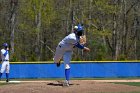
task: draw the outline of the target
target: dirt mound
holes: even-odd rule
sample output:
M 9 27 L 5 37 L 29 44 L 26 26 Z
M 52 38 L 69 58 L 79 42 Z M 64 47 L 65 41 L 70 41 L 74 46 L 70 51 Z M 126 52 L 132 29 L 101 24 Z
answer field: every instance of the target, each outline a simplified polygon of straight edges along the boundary
M 70 86 L 71 87 L 63 87 L 61 81 L 57 82 L 59 81 L 52 81 L 40 82 L 42 81 L 36 82 L 23 82 L 15 84 L 8 84 L 0 86 L 0 93 L 101 93 L 99 92 L 104 93 L 113 93 L 117 92 L 115 93 L 122 92 L 140 92 L 140 87 L 134 86 L 125 85 L 121 84 L 117 84 L 104 82 L 101 82 L 89 80 L 83 81 L 85 80 L 72 80 Z

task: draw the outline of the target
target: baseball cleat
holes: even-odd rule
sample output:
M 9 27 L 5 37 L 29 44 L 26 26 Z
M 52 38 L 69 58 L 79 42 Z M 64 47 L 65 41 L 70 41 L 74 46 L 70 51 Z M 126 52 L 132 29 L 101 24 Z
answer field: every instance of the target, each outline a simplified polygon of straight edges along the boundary
M 9 79 L 6 79 L 6 82 L 9 82 Z
M 63 87 L 69 87 L 69 84 L 65 83 L 63 83 Z
M 60 67 L 60 63 L 55 64 L 58 66 L 56 67 Z
M 57 64 L 56 62 L 57 67 L 60 67 L 61 63 L 61 61 L 60 60 Z
M 69 87 L 70 86 L 68 81 L 66 81 L 63 83 L 63 87 Z

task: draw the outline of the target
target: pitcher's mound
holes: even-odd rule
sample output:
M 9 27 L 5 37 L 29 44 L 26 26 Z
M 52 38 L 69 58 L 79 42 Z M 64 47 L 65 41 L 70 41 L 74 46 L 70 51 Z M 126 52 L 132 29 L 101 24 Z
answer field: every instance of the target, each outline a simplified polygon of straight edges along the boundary
M 140 92 L 140 87 L 134 86 L 125 85 L 121 84 L 117 84 L 104 82 L 100 82 L 91 80 L 71 80 L 70 86 L 68 87 L 63 87 L 62 85 L 62 81 L 35 81 L 29 82 L 31 81 L 26 82 L 22 82 L 15 84 L 8 84 L 0 86 L 0 93 L 113 93 L 117 92 L 115 93 L 121 92 L 125 93 L 126 91 L 126 93 L 131 92 Z

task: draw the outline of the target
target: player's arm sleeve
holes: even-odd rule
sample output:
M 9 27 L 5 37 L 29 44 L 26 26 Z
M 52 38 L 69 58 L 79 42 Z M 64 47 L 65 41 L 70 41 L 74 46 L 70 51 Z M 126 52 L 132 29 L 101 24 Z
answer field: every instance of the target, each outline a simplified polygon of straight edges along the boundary
M 75 38 L 71 38 L 70 40 L 69 38 L 69 42 L 75 46 L 81 49 L 84 49 L 84 45 L 82 45 L 78 42 L 77 41 Z
M 2 55 L 6 56 L 8 54 L 8 50 L 6 50 L 6 52 Z
M 75 46 L 81 49 L 84 49 L 84 45 L 81 45 L 79 42 L 75 44 Z
M 0 54 L 0 61 L 2 61 L 2 54 Z
M 8 50 L 4 51 L 5 50 L 1 50 L 1 55 L 2 53 L 5 57 L 8 53 Z

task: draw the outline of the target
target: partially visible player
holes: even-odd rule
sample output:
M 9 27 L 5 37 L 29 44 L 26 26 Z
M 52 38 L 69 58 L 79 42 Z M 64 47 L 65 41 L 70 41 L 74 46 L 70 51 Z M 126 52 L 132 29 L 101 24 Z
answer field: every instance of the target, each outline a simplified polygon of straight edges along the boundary
M 79 24 L 79 25 L 74 27 L 74 31 L 63 39 L 61 40 L 63 41 L 60 41 L 56 49 L 54 59 L 55 64 L 56 62 L 57 67 L 59 67 L 61 63 L 60 62 L 63 56 L 63 58 L 65 69 L 65 76 L 66 80 L 63 85 L 65 86 L 69 86 L 69 82 L 70 78 L 69 79 L 70 71 L 70 64 L 73 48 L 76 47 L 82 49 L 85 51 L 90 51 L 90 49 L 81 44 L 80 43 L 80 36 L 84 35 L 83 34 L 83 30 L 84 31 L 83 27 Z
M 9 72 L 10 68 L 9 59 L 9 51 L 8 44 L 6 43 L 3 44 L 3 49 L 1 49 L 1 58 L 2 64 L 0 74 L 0 80 L 1 78 L 3 73 L 5 72 L 6 74 L 6 82 L 9 82 Z

